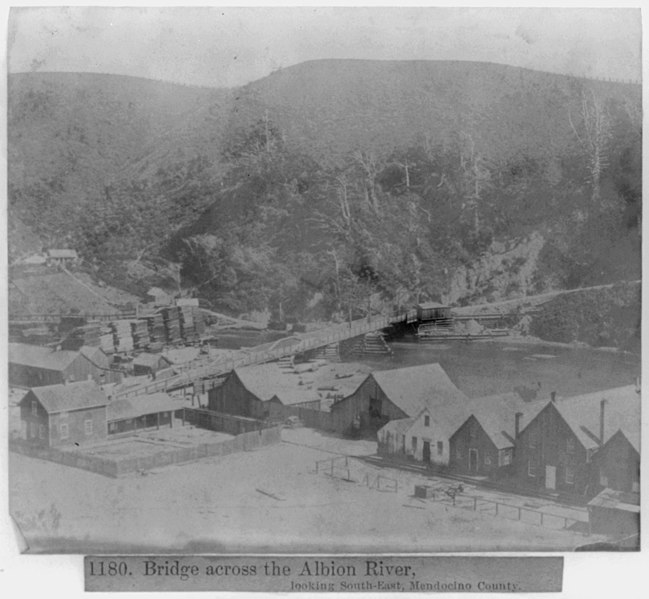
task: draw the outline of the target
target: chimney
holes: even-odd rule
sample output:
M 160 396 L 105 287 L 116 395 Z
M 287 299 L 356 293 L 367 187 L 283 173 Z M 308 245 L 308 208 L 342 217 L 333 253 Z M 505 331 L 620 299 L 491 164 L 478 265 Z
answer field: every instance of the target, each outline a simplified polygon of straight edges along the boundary
M 599 435 L 600 445 L 603 445 L 605 440 L 604 438 L 605 430 L 605 411 L 606 399 L 602 399 L 600 402 L 600 426 Z
M 556 397 L 557 393 L 556 391 L 552 391 L 550 394 L 550 397 L 552 402 L 556 402 Z
M 517 439 L 519 435 L 520 431 L 520 422 L 523 415 L 523 413 L 522 412 L 518 412 L 516 413 L 515 414 L 515 431 L 514 438 Z

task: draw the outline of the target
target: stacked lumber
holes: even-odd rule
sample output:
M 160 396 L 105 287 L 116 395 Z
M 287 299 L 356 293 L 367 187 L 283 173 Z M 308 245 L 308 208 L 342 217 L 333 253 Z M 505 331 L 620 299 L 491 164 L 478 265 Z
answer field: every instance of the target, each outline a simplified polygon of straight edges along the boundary
M 116 352 L 120 353 L 133 351 L 134 347 L 133 338 L 131 332 L 131 320 L 119 320 L 111 322 L 111 326 Z
M 103 326 L 100 331 L 99 344 L 101 349 L 107 354 L 113 354 L 115 351 L 115 345 L 114 338 L 112 333 L 112 329 L 108 326 Z
M 205 333 L 206 326 L 205 324 L 203 312 L 198 308 L 194 307 L 193 310 L 193 317 L 194 325 L 196 332 L 199 337 Z
M 73 329 L 68 336 L 62 343 L 62 349 L 77 351 L 83 345 L 96 347 L 100 345 L 100 338 L 101 326 L 97 324 L 89 324 Z
M 196 342 L 199 340 L 199 336 L 196 330 L 194 319 L 194 308 L 191 306 L 179 306 L 180 316 L 180 321 L 181 335 L 184 341 L 190 343 Z
M 158 312 L 146 318 L 150 340 L 149 349 L 156 351 L 161 350 L 166 339 L 166 334 L 164 320 L 162 314 Z
M 168 343 L 177 343 L 181 341 L 180 316 L 179 308 L 175 307 L 170 307 L 162 309 L 162 314 L 166 335 L 166 339 Z
M 133 340 L 134 347 L 138 349 L 144 349 L 148 347 L 150 340 L 148 325 L 147 320 L 141 319 L 131 321 L 131 333 Z

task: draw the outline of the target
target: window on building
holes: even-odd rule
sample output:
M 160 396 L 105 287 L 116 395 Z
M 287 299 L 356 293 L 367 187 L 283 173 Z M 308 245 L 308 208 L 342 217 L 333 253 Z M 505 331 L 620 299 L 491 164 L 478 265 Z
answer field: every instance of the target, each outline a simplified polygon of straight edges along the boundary
M 608 477 L 602 472 L 600 472 L 599 482 L 601 486 L 606 487 L 608 487 Z
M 491 457 L 487 455 L 485 455 L 484 458 L 484 464 L 487 465 L 491 465 Z
M 88 436 L 92 435 L 93 431 L 93 424 L 92 420 L 85 420 L 84 425 L 85 435 Z
M 502 466 L 506 466 L 511 464 L 512 460 L 512 455 L 511 450 L 505 449 L 506 450 L 501 450 L 499 453 L 499 465 Z
M 438 455 L 442 455 L 443 453 L 443 442 L 439 441 L 437 443 L 437 453 Z
M 531 429 L 528 435 L 528 444 L 529 448 L 533 449 L 537 447 L 537 432 L 535 429 Z
M 40 424 L 39 427 L 39 437 L 40 439 L 44 439 L 45 437 L 45 426 L 42 424 Z
M 565 466 L 565 480 L 566 484 L 574 484 L 574 480 L 575 474 L 574 468 L 570 466 Z
M 568 437 L 566 440 L 566 452 L 570 454 L 574 453 L 576 449 L 575 441 L 573 437 Z
M 411 445 L 413 454 L 416 452 L 417 448 L 417 437 L 413 436 L 411 440 Z
M 536 464 L 534 460 L 530 459 L 529 461 L 528 459 L 528 476 L 531 477 L 535 477 L 537 473 Z
M 640 489 L 639 488 L 639 481 L 635 480 L 636 481 L 632 481 L 631 491 L 634 493 L 639 493 Z
M 429 427 L 430 425 L 430 417 L 429 415 L 425 415 L 424 418 L 424 425 L 425 427 Z
M 63 440 L 68 439 L 69 434 L 68 427 L 68 422 L 63 422 L 65 423 L 61 423 L 59 427 L 60 437 Z
M 33 416 L 37 416 L 38 414 L 38 402 L 34 400 L 31 403 L 31 412 Z
M 36 438 L 37 434 L 37 426 L 35 422 L 30 422 L 29 431 L 29 437 L 32 438 Z

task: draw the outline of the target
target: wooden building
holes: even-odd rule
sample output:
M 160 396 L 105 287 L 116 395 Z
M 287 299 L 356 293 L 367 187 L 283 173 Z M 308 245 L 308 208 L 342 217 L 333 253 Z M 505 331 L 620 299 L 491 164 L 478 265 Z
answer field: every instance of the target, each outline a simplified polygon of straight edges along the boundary
M 133 370 L 135 376 L 148 375 L 154 375 L 159 371 L 168 367 L 171 366 L 171 362 L 163 355 L 158 353 L 150 353 L 144 352 L 137 355 L 133 360 Z
M 520 431 L 545 404 L 541 402 L 524 402 L 517 393 L 507 393 L 472 400 L 468 407 L 470 415 L 453 434 L 450 439 L 450 467 L 457 472 L 471 475 L 493 477 L 495 478 L 509 474 L 512 467 L 516 436 Z
M 221 386 L 208 390 L 208 405 L 210 410 L 227 414 L 259 419 L 276 418 L 284 418 L 283 406 L 300 407 L 320 409 L 320 396 L 310 385 L 300 385 L 299 375 L 282 372 L 277 364 L 271 363 L 235 369 L 229 373 Z
M 640 500 L 639 493 L 623 492 L 607 488 L 602 491 L 588 503 L 589 525 L 589 533 L 594 534 L 604 534 L 615 539 L 623 539 L 628 540 L 630 536 L 631 543 L 625 543 L 625 547 L 639 548 L 640 518 Z
M 54 447 L 87 443 L 105 439 L 107 435 L 106 407 L 108 400 L 99 387 L 91 380 L 81 382 L 44 386 L 31 389 L 19 403 L 23 437 L 27 442 L 45 447 Z
M 390 421 L 377 432 L 379 453 L 395 458 L 408 458 L 425 464 L 440 467 L 448 467 L 450 458 L 450 438 L 452 433 L 466 417 L 466 412 L 464 402 L 443 402 L 437 405 L 432 402 L 414 418 Z
M 428 364 L 419 366 L 382 371 L 376 371 L 370 374 L 366 378 L 352 394 L 331 405 L 333 425 L 337 432 L 345 434 L 357 434 L 374 437 L 378 431 L 390 421 L 407 418 L 417 418 L 425 407 L 433 411 L 443 404 L 462 405 L 467 401 L 466 397 L 452 382 L 439 364 Z
M 148 429 L 172 428 L 174 424 L 174 415 L 185 407 L 185 403 L 181 400 L 175 400 L 165 393 L 155 393 L 127 399 L 114 400 L 109 403 L 107 409 L 107 424 L 109 437 L 125 434 L 129 434 Z
M 516 441 L 514 460 L 516 477 L 524 485 L 578 497 L 591 497 L 596 494 L 598 488 L 593 488 L 593 456 L 619 429 L 630 430 L 637 428 L 640 416 L 640 397 L 634 385 L 570 398 L 549 401 L 521 432 Z
M 78 351 L 64 350 L 57 351 L 46 347 L 17 343 L 9 343 L 9 385 L 20 386 L 28 388 L 72 382 L 84 381 L 90 377 L 98 384 L 117 382 L 121 381 L 121 374 L 110 369 L 109 359 L 100 348 L 82 348 Z
M 79 257 L 76 251 L 72 249 L 62 248 L 64 249 L 49 249 L 46 254 L 47 263 L 54 266 L 60 266 L 67 267 L 75 265 L 77 262 Z
M 607 488 L 616 491 L 628 493 L 639 493 L 640 487 L 640 464 L 639 421 L 637 429 L 633 431 L 624 431 L 620 429 L 611 436 L 601 448 L 594 454 L 592 462 L 592 489 L 603 490 Z
M 417 319 L 422 322 L 431 321 L 451 319 L 451 307 L 435 302 L 426 302 L 424 303 L 420 303 L 416 305 Z

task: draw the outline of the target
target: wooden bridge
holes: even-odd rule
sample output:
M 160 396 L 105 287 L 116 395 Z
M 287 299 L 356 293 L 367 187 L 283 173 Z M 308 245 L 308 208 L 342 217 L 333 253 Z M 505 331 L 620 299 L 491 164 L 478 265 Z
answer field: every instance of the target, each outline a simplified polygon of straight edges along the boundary
M 212 379 L 226 374 L 236 368 L 278 360 L 285 357 L 298 354 L 386 328 L 394 324 L 409 322 L 416 318 L 416 311 L 409 311 L 387 316 L 379 315 L 325 328 L 280 339 L 272 343 L 234 352 L 232 356 L 216 359 L 204 356 L 182 366 L 182 372 L 173 377 L 136 386 L 115 394 L 115 399 L 121 399 L 159 392 L 164 392 L 190 386 L 204 379 Z

